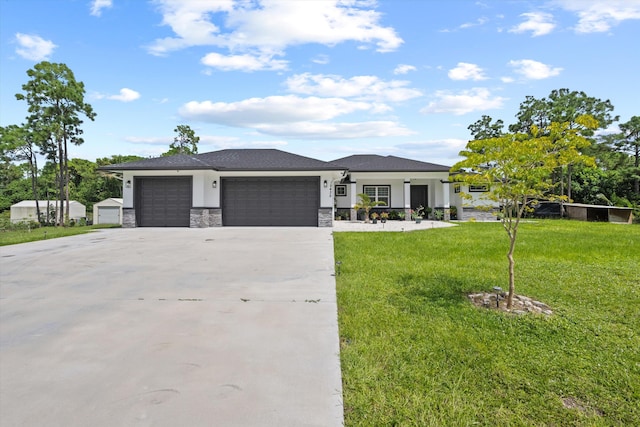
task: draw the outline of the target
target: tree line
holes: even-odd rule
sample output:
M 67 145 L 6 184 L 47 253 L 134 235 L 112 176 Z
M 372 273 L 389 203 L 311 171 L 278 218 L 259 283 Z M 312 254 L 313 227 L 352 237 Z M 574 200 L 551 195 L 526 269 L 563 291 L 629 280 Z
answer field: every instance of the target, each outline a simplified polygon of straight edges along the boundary
M 68 159 L 68 146 L 83 144 L 83 119 L 95 120 L 96 114 L 91 105 L 84 101 L 84 85 L 65 64 L 42 61 L 26 72 L 29 78 L 15 98 L 28 104 L 28 115 L 23 124 L 0 127 L 0 212 L 7 210 L 13 204 L 25 199 L 44 200 L 58 200 L 63 208 L 53 222 L 64 225 L 68 220 L 68 200 L 76 200 L 91 208 L 94 203 L 109 197 L 121 197 L 122 186 L 118 176 L 95 172 L 98 166 L 141 159 L 136 156 L 116 155 L 93 162 L 81 159 Z M 574 130 L 589 143 L 581 149 L 581 154 L 595 158 L 595 164 L 569 164 L 555 168 L 551 176 L 552 184 L 548 191 L 551 195 L 560 195 L 577 202 L 638 207 L 640 203 L 640 116 L 634 116 L 629 120 L 618 125 L 619 131 L 614 133 L 605 132 L 620 118 L 613 115 L 614 107 L 610 101 L 593 98 L 582 92 L 558 89 L 541 99 L 529 95 L 521 104 L 514 123 L 505 128 L 503 120 L 484 115 L 468 127 L 473 141 L 519 134 L 531 135 L 534 128 L 543 133 L 550 132 L 552 123 L 566 124 L 568 130 Z M 196 154 L 199 138 L 188 125 L 179 125 L 173 130 L 177 135 L 163 156 L 181 154 Z M 596 121 L 593 127 L 580 125 L 579 118 L 588 115 Z M 44 157 L 44 166 L 37 162 Z
M 516 115 L 516 121 L 505 129 L 504 121 L 485 115 L 468 127 L 474 140 L 494 138 L 521 133 L 531 136 L 534 128 L 539 132 L 548 133 L 552 123 L 565 124 L 570 131 L 574 129 L 590 143 L 581 149 L 581 154 L 595 158 L 595 165 L 575 164 L 570 163 L 552 172 L 552 186 L 548 191 L 554 195 L 564 195 L 568 199 L 579 203 L 613 205 L 638 208 L 640 204 L 640 116 L 632 116 L 628 121 L 618 124 L 619 132 L 607 133 L 612 124 L 619 121 L 619 116 L 613 116 L 614 105 L 608 100 L 603 100 L 592 97 L 583 92 L 566 89 L 553 90 L 548 97 L 538 99 L 528 95 Z M 596 121 L 593 128 L 580 125 L 578 118 L 590 115 Z
M 82 159 L 69 159 L 69 145 L 80 145 L 84 143 L 82 125 L 84 119 L 95 120 L 96 114 L 91 105 L 84 101 L 85 91 L 83 82 L 76 80 L 74 73 L 65 64 L 42 61 L 27 71 L 29 81 L 22 85 L 22 92 L 15 95 L 16 99 L 27 103 L 28 113 L 24 123 L 0 127 L 0 212 L 8 210 L 11 205 L 23 200 L 35 199 L 39 219 L 42 223 L 62 225 L 69 222 L 69 200 L 76 200 L 91 209 L 94 203 L 110 197 L 122 197 L 122 185 L 120 176 L 102 172 L 98 173 L 96 169 L 100 166 L 139 160 L 143 157 L 128 155 L 116 155 L 91 161 Z M 178 125 L 174 131 L 178 134 L 163 156 L 179 154 L 196 154 L 199 138 L 188 125 Z M 51 217 L 46 206 L 39 206 L 39 200 L 58 201 L 59 210 L 57 218 Z M 39 159 L 44 159 L 44 165 L 39 166 Z

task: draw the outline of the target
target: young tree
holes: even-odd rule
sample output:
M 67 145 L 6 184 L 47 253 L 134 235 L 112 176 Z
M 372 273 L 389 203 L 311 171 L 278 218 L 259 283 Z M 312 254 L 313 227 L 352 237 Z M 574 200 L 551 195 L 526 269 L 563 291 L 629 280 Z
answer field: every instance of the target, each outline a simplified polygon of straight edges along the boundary
M 452 172 L 460 172 L 458 179 L 472 185 L 487 185 L 491 187 L 487 197 L 500 204 L 500 220 L 509 238 L 509 249 L 507 255 L 509 266 L 509 290 L 507 300 L 507 308 L 511 310 L 515 291 L 515 266 L 514 255 L 519 224 L 524 213 L 537 198 L 553 199 L 549 192 L 553 185 L 551 175 L 556 168 L 572 163 L 580 163 L 593 164 L 593 159 L 581 154 L 581 150 L 590 145 L 590 141 L 579 133 L 577 129 L 571 129 L 568 123 L 553 123 L 541 130 L 534 125 L 529 133 L 511 133 L 495 138 L 470 141 L 460 155 L 465 158 L 452 167 Z M 581 126 L 593 128 L 598 124 L 592 116 L 583 116 L 576 119 Z M 555 196 L 556 199 L 564 196 Z
M 174 138 L 174 142 L 170 145 L 170 149 L 161 156 L 170 156 L 178 154 L 189 154 L 187 155 L 197 154 L 198 150 L 197 145 L 200 139 L 188 125 L 178 125 L 174 132 L 179 134 Z
M 380 201 L 375 201 L 371 200 L 370 196 L 364 193 L 356 195 L 359 197 L 360 201 L 352 207 L 357 211 L 360 210 L 365 210 L 365 223 L 369 223 L 369 213 L 372 208 L 380 205 L 384 205 L 384 202 Z
M 29 114 L 28 123 L 31 128 L 40 135 L 41 150 L 53 161 L 58 165 L 59 175 L 59 197 L 61 205 L 59 223 L 65 223 L 68 218 L 69 200 L 68 143 L 79 145 L 83 143 L 81 126 L 83 122 L 78 115 L 82 114 L 93 121 L 96 115 L 90 105 L 84 102 L 84 83 L 76 81 L 74 74 L 65 64 L 53 63 L 44 61 L 35 65 L 33 69 L 27 71 L 30 80 L 22 86 L 24 93 L 16 94 L 16 99 L 27 101 Z M 66 200 L 66 206 L 62 203 Z

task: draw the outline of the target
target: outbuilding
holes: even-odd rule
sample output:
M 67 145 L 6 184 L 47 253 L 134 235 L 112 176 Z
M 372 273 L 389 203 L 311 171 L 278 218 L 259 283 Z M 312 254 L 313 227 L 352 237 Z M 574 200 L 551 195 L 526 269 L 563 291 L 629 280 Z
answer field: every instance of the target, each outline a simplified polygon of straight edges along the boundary
M 94 204 L 93 209 L 93 224 L 122 224 L 123 200 L 122 198 L 109 198 Z
M 586 221 L 596 221 L 620 223 L 624 223 L 631 224 L 633 219 L 632 208 L 601 205 L 596 205 L 573 203 L 564 203 L 563 205 L 568 218 Z
M 12 222 L 38 221 L 36 205 L 36 200 L 25 200 L 11 206 L 10 211 L 10 218 Z M 46 215 L 49 211 L 51 217 L 58 218 L 60 210 L 60 200 L 39 200 L 38 204 L 41 214 Z M 78 221 L 86 217 L 86 206 L 76 201 L 69 201 L 69 219 L 71 220 Z

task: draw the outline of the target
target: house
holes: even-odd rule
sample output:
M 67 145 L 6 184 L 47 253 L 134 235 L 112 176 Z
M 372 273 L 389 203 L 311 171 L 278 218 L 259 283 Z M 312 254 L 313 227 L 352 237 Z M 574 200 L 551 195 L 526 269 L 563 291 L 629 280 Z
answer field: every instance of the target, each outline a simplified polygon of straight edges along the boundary
M 406 219 L 410 219 L 410 211 L 421 206 L 443 211 L 447 215 L 451 205 L 451 189 L 448 181 L 450 168 L 446 166 L 393 156 L 367 155 L 353 155 L 329 162 L 330 164 L 341 165 L 347 169 L 347 176 L 335 185 L 335 207 L 339 213 L 345 213 L 349 219 L 355 220 L 357 213 L 353 207 L 359 200 L 357 195 L 362 193 L 367 194 L 372 200 L 382 203 L 375 210 L 402 212 Z
M 25 200 L 10 206 L 10 222 L 38 221 L 36 205 L 36 200 Z M 60 211 L 59 207 L 60 201 L 58 200 L 39 200 L 38 204 L 41 214 L 46 217 L 47 211 L 49 212 L 51 218 L 58 218 Z M 76 201 L 69 201 L 69 219 L 76 221 L 86 218 L 86 207 L 82 204 Z
M 242 226 L 310 226 L 323 227 L 332 225 L 333 213 L 332 187 L 334 182 L 340 180 L 345 172 L 344 167 L 274 149 L 229 149 L 194 155 L 175 155 L 101 167 L 100 169 L 123 173 L 123 227 L 193 227 Z
M 274 149 L 229 149 L 194 155 L 180 155 L 147 159 L 134 162 L 105 166 L 99 169 L 123 173 L 123 227 L 193 227 L 242 226 L 303 226 L 332 227 L 335 211 L 346 210 L 353 221 L 357 214 L 352 208 L 359 193 L 369 194 L 373 199 L 384 203 L 381 209 L 402 211 L 408 214 L 411 209 L 421 206 L 439 209 L 448 215 L 454 188 L 448 181 L 450 167 L 392 156 L 356 155 L 327 162 Z
M 109 198 L 93 204 L 93 224 L 122 224 L 123 200 L 122 198 Z

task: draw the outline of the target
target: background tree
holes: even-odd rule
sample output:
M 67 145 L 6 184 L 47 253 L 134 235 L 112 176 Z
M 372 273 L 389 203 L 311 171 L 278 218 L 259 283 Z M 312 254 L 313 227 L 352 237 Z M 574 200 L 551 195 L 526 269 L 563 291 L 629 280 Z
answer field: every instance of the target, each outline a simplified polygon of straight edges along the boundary
M 633 190 L 635 194 L 635 199 L 640 201 L 640 116 L 633 116 L 630 120 L 619 125 L 621 133 L 616 136 L 617 141 L 613 145 L 621 152 L 630 154 L 633 160 L 633 168 L 629 171 L 630 176 L 633 181 Z
M 170 149 L 165 153 L 161 156 L 170 156 L 178 154 L 183 154 L 192 155 L 198 153 L 197 145 L 200 139 L 188 125 L 179 125 L 174 130 L 178 135 L 174 138 L 174 142 L 170 145 Z
M 492 124 L 493 119 L 487 115 L 483 115 L 479 120 L 472 124 L 468 126 L 468 130 L 469 129 L 473 138 L 477 140 L 480 139 L 495 138 L 500 137 L 503 133 L 504 128 L 504 124 L 502 120 L 497 120 Z
M 520 111 L 516 114 L 517 122 L 509 126 L 509 131 L 519 133 L 530 133 L 533 125 L 540 130 L 549 129 L 552 122 L 568 124 L 568 130 L 577 129 L 579 134 L 590 139 L 598 129 L 605 129 L 619 118 L 612 115 L 614 107 L 609 100 L 603 100 L 589 96 L 583 91 L 574 91 L 564 88 L 553 90 L 547 98 L 537 99 L 531 96 L 527 96 L 524 102 L 520 104 Z M 554 180 L 558 186 L 556 193 L 562 195 L 567 193 L 568 199 L 572 199 L 572 189 L 573 165 L 568 163 L 566 173 L 563 168 L 557 171 Z M 577 119 L 585 115 L 590 115 L 596 120 L 597 125 L 594 129 L 582 126 Z
M 26 162 L 26 171 L 30 180 L 32 196 L 35 201 L 38 221 L 42 219 L 39 203 L 38 178 L 38 172 L 36 140 L 36 133 L 26 126 L 10 125 L 4 128 L 0 127 L 0 150 L 8 162 Z
M 529 133 L 510 133 L 499 137 L 470 141 L 460 155 L 465 158 L 453 166 L 451 172 L 460 172 L 457 179 L 472 185 L 489 185 L 491 190 L 487 194 L 488 198 L 500 204 L 500 220 L 509 238 L 509 249 L 507 255 L 509 266 L 509 289 L 507 299 L 507 309 L 511 309 L 515 290 L 515 266 L 514 255 L 519 224 L 525 210 L 529 208 L 531 203 L 540 198 L 554 199 L 549 193 L 553 186 L 552 173 L 559 167 L 570 164 L 585 163 L 595 165 L 592 158 L 582 155 L 581 151 L 590 145 L 590 141 L 579 133 L 578 129 L 571 129 L 568 123 L 559 123 L 551 122 L 548 127 L 540 129 L 533 125 Z M 575 120 L 583 128 L 593 128 L 597 127 L 597 122 L 592 116 L 581 116 Z
M 68 220 L 69 202 L 69 192 L 68 147 L 69 143 L 79 145 L 83 143 L 81 126 L 83 122 L 78 115 L 82 114 L 93 121 L 96 115 L 90 105 L 84 102 L 85 89 L 83 83 L 76 80 L 72 71 L 64 64 L 43 61 L 35 65 L 33 69 L 27 71 L 30 80 L 22 86 L 24 93 L 16 94 L 16 98 L 27 102 L 29 111 L 28 126 L 40 135 L 41 150 L 57 165 L 59 171 L 58 194 L 61 208 L 59 222 L 64 223 Z

